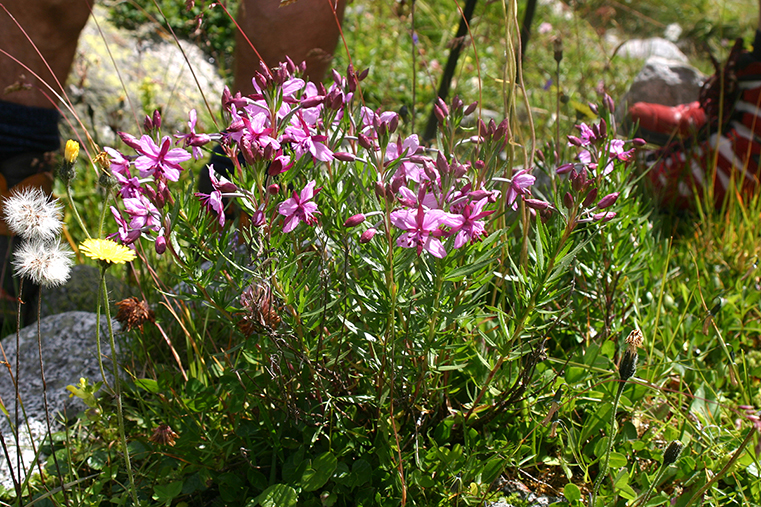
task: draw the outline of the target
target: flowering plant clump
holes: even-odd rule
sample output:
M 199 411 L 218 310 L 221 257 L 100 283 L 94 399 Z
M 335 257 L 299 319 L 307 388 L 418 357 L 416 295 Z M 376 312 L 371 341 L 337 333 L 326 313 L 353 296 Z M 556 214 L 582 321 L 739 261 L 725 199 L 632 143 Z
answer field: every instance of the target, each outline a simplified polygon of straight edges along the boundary
M 250 478 L 232 463 L 216 486 L 238 504 L 254 499 L 261 504 L 330 503 L 328 487 L 352 498 L 347 504 L 376 505 L 379 498 L 413 498 L 420 505 L 445 503 L 452 490 L 424 485 L 443 459 L 438 450 L 471 442 L 475 462 L 452 450 L 450 467 L 472 482 L 471 498 L 483 497 L 500 474 L 504 463 L 501 445 L 470 439 L 492 421 L 502 428 L 525 397 L 537 397 L 553 372 L 543 365 L 548 322 L 563 320 L 565 302 L 578 279 L 589 295 L 601 291 L 602 265 L 639 259 L 633 251 L 608 252 L 596 249 L 601 230 L 616 230 L 623 210 L 637 210 L 630 180 L 632 141 L 617 141 L 602 118 L 568 141 L 580 151 L 571 165 L 540 154 L 516 164 L 509 120 L 463 126 L 463 118 L 478 111 L 457 97 L 434 105 L 439 131 L 431 147 L 410 131 L 396 112 L 370 109 L 362 102 L 361 85 L 366 75 L 348 67 L 345 77 L 334 70 L 330 85 L 308 83 L 300 77 L 303 67 L 288 61 L 273 69 L 261 68 L 252 80 L 254 94 L 223 92 L 221 128 L 205 133 L 198 111 L 190 111 L 186 130 L 171 137 L 162 133 L 160 113 L 146 119 L 143 135 L 118 134 L 124 145 L 105 148 L 116 188 L 109 239 L 87 240 L 80 247 L 85 256 L 105 262 L 164 265 L 180 283 L 167 287 L 152 265 L 146 271 L 164 299 L 149 318 L 146 305 L 120 302 L 120 319 L 142 336 L 158 333 L 151 346 L 164 352 L 186 385 L 168 380 L 135 383 L 161 398 L 162 407 L 141 431 L 144 436 L 157 427 L 149 442 L 157 446 L 172 445 L 179 475 L 192 473 L 179 463 L 201 463 L 197 484 L 215 483 L 203 470 L 219 467 L 214 454 L 234 447 L 251 466 Z M 196 183 L 185 183 L 206 152 L 213 152 Z M 599 315 L 591 295 L 579 313 Z M 227 493 L 222 482 L 253 485 Z M 205 416 L 184 418 L 184 403 Z M 596 259 L 591 269 L 578 269 L 578 259 Z M 141 481 L 129 476 L 135 498 Z M 170 394 L 192 388 L 193 396 Z M 199 451 L 199 437 L 210 450 Z

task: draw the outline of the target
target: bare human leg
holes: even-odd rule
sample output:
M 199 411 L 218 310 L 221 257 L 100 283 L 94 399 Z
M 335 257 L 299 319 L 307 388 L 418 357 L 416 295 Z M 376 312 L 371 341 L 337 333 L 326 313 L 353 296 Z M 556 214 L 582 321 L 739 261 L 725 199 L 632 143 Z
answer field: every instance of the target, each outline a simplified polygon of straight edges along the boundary
M 297 64 L 303 61 L 307 63 L 307 75 L 312 82 L 321 80 L 329 66 L 340 34 L 339 23 L 342 21 L 346 0 L 298 0 L 290 4 L 280 7 L 280 0 L 242 0 L 238 15 L 238 22 L 268 67 L 274 67 L 288 56 Z M 234 89 L 246 94 L 254 92 L 251 82 L 252 75 L 259 69 L 259 58 L 239 32 L 236 37 Z

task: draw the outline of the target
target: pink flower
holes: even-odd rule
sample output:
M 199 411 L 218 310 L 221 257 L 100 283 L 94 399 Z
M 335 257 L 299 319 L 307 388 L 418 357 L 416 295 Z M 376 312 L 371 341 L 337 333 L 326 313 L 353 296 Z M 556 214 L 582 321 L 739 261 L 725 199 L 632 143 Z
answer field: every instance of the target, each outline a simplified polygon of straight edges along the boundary
M 304 188 L 300 193 L 293 191 L 292 197 L 281 203 L 278 208 L 278 213 L 286 217 L 284 222 L 283 233 L 289 233 L 297 226 L 300 221 L 304 221 L 309 225 L 313 225 L 318 221 L 313 214 L 318 213 L 316 203 L 310 201 L 322 188 L 314 188 L 316 183 L 312 179 Z
M 149 136 L 143 135 L 139 142 L 139 149 L 137 150 L 141 155 L 135 161 L 135 165 L 140 172 L 140 177 L 147 177 L 152 175 L 158 179 L 163 177 L 171 181 L 178 181 L 182 168 L 179 164 L 190 159 L 192 155 L 183 149 L 178 148 L 174 149 L 170 149 L 171 145 L 171 138 L 164 136 L 160 149 Z
M 469 203 L 462 209 L 462 224 L 451 232 L 456 234 L 454 244 L 454 248 L 460 248 L 468 242 L 475 242 L 480 240 L 482 235 L 485 234 L 485 228 L 483 223 L 480 219 L 494 213 L 495 210 L 483 211 L 484 206 L 489 202 L 486 197 L 475 203 Z
M 536 178 L 525 170 L 521 170 L 512 176 L 514 177 L 510 180 L 510 184 L 506 194 L 507 205 L 512 207 L 513 210 L 517 210 L 518 205 L 517 198 L 520 195 L 524 196 L 530 193 L 528 189 L 536 180 Z
M 416 210 L 407 209 L 394 211 L 390 214 L 391 223 L 396 227 L 405 231 L 397 240 L 397 246 L 404 248 L 416 247 L 419 256 L 423 249 L 438 258 L 444 258 L 447 253 L 439 238 L 446 233 L 441 226 L 460 227 L 463 223 L 463 218 L 437 209 L 427 210 L 420 204 Z
M 199 160 L 203 155 L 202 151 L 200 147 L 207 143 L 212 139 L 206 134 L 197 134 L 195 130 L 197 121 L 197 113 L 195 109 L 192 109 L 189 113 L 189 119 L 188 124 L 190 132 L 187 134 L 176 134 L 175 136 L 178 141 L 183 140 L 183 147 L 187 148 L 188 146 L 192 147 L 192 155 L 195 160 Z
M 128 178 L 131 176 L 129 167 L 131 163 L 121 152 L 109 147 L 105 147 L 104 150 L 110 157 L 110 168 L 113 174 L 121 174 Z

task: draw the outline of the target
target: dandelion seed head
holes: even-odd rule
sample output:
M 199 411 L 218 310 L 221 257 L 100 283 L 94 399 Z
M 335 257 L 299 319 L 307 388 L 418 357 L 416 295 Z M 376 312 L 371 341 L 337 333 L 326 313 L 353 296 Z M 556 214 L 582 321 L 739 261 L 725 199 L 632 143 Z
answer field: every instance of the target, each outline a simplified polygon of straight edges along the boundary
M 40 240 L 29 240 L 23 242 L 15 252 L 13 262 L 15 273 L 19 277 L 24 278 L 44 287 L 56 287 L 64 284 L 68 281 L 73 262 L 71 258 L 73 253 L 58 242 L 48 242 Z
M 12 232 L 28 240 L 53 240 L 59 235 L 62 227 L 62 208 L 57 199 L 50 200 L 41 188 L 28 187 L 13 192 L 11 196 L 4 199 L 2 203 L 4 217 L 7 225 Z

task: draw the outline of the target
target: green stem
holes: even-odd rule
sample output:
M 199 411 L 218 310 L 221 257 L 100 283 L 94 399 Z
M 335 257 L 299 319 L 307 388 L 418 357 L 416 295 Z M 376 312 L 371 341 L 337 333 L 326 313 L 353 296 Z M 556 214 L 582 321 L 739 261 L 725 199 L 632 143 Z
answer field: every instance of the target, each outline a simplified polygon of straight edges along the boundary
M 644 495 L 639 498 L 638 502 L 636 499 L 632 506 L 633 507 L 637 505 L 646 505 L 650 498 L 655 487 L 660 481 L 665 472 L 669 465 L 662 465 L 659 469 L 654 479 L 651 483 L 648 489 Z
M 104 264 L 101 268 L 101 278 L 100 283 L 104 304 L 105 315 L 107 322 L 109 334 L 114 381 L 114 390 L 117 406 L 117 414 L 120 437 L 123 449 L 125 459 L 125 463 L 130 485 L 130 491 L 135 507 L 140 505 L 137 494 L 127 443 L 124 421 L 119 373 L 119 368 L 113 328 L 110 313 L 105 275 L 109 264 Z
M 608 440 L 607 450 L 604 457 L 604 461 L 599 471 L 598 476 L 594 484 L 591 500 L 589 504 L 590 507 L 594 507 L 598 491 L 604 477 L 607 473 L 610 455 L 612 451 L 614 437 L 616 433 L 615 428 L 615 418 L 618 406 L 624 389 L 626 385 L 625 381 L 620 381 L 617 392 L 614 400 L 611 417 L 610 425 L 611 433 Z
M 69 203 L 75 217 L 80 226 L 89 240 L 91 237 L 80 215 L 79 214 L 74 201 L 72 195 L 70 184 L 66 184 L 66 192 Z

